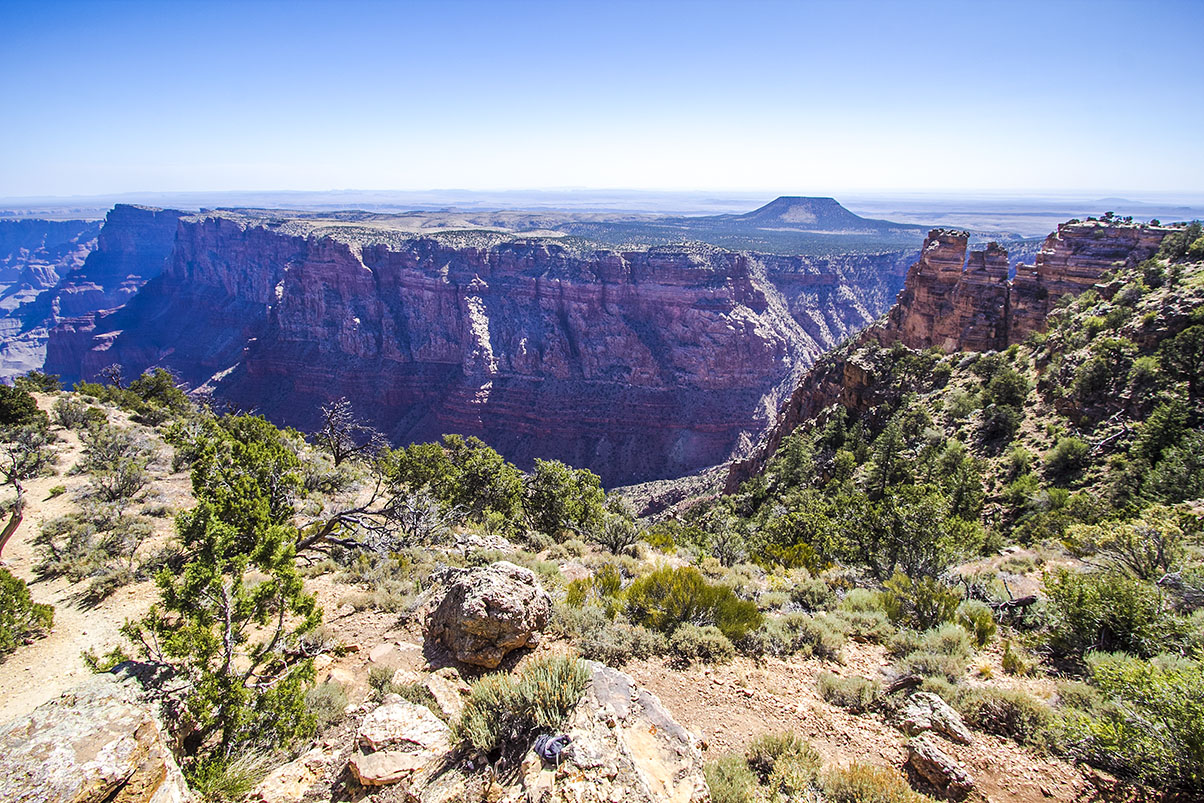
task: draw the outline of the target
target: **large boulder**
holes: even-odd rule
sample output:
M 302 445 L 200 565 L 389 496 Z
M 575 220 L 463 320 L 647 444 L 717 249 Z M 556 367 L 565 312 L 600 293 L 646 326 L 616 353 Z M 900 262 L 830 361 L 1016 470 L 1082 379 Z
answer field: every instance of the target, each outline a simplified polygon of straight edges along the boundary
M 906 704 L 900 713 L 900 726 L 905 733 L 913 736 L 928 731 L 934 731 L 955 742 L 970 744 L 972 735 L 959 714 L 937 695 L 929 692 L 916 692 L 909 697 Z
M 451 733 L 446 724 L 425 707 L 398 698 L 378 707 L 364 718 L 357 733 L 357 748 L 348 762 L 354 776 L 364 786 L 402 785 L 402 792 L 407 793 L 424 785 L 431 769 L 439 764 L 451 746 Z
M 533 803 L 686 803 L 703 803 L 710 799 L 703 772 L 703 759 L 694 737 L 673 719 L 654 694 L 637 686 L 629 675 L 590 661 L 591 679 L 585 695 L 565 727 L 572 741 L 556 766 L 541 761 L 532 751 L 524 762 L 523 783 L 527 800 Z
M 122 683 L 115 675 L 96 675 L 77 688 L 0 727 L 0 799 L 9 803 L 156 803 L 183 803 L 192 799 L 184 779 L 172 755 L 152 709 L 136 701 L 133 679 Z
M 431 615 L 427 638 L 442 643 L 460 662 L 495 669 L 510 651 L 537 643 L 551 616 L 551 600 L 530 570 L 503 561 L 485 567 L 457 572 L 447 579 L 447 591 Z

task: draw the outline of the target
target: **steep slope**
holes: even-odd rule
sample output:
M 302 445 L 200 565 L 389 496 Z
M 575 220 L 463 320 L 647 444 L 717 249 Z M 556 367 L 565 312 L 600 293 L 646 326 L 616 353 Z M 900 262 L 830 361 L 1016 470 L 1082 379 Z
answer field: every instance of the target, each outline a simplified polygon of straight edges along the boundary
M 275 219 L 231 212 L 182 217 L 167 267 L 120 311 L 63 324 L 52 335 L 45 368 L 69 379 L 92 378 L 105 364 L 120 363 L 128 375 L 159 364 L 222 401 L 262 411 L 277 421 L 311 429 L 321 404 L 344 395 L 397 443 L 431 439 L 447 431 L 479 435 L 518 463 L 549 456 L 594 469 L 611 483 L 679 474 L 724 460 L 756 436 L 801 371 L 832 345 L 873 319 L 897 290 L 907 258 L 900 252 L 833 259 L 745 254 L 699 245 L 617 251 L 566 239 L 526 239 L 482 231 L 410 236 L 377 224 Z
M 902 292 L 885 318 L 860 334 L 854 341 L 825 356 L 800 382 L 751 456 L 731 465 L 726 486 L 729 492 L 763 468 L 787 434 L 834 403 L 859 414 L 883 399 L 884 387 L 869 355 L 874 349 L 897 342 L 912 349 L 935 348 L 945 352 L 982 352 L 1005 348 L 1045 329 L 1047 317 L 1062 298 L 1090 289 L 1111 271 L 1130 268 L 1152 257 L 1172 228 L 1110 221 L 1073 222 L 1062 225 L 1047 238 L 1033 266 L 1020 265 L 1014 280 L 1008 281 L 1007 253 L 992 242 L 985 250 L 967 253 L 968 233 L 938 228 L 929 233 L 918 261 L 909 269 Z
M 52 270 L 32 262 L 28 268 L 41 278 L 32 284 L 29 280 L 9 288 L 25 288 L 13 297 L 20 300 L 0 322 L 0 378 L 8 378 L 44 366 L 50 329 L 57 327 L 69 330 L 90 328 L 97 316 L 121 307 L 149 280 L 160 272 L 173 244 L 177 222 L 182 213 L 119 204 L 107 216 L 104 226 L 97 233 L 98 223 L 75 222 L 80 233 L 56 250 L 64 255 L 60 267 Z M 60 230 L 60 224 L 46 221 L 16 221 L 13 228 L 41 229 L 51 232 Z

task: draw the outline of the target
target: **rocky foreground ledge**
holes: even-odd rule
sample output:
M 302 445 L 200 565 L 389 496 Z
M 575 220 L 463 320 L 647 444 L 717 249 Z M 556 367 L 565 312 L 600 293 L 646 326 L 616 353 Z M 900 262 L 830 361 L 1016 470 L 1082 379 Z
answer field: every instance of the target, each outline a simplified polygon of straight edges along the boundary
M 546 762 L 531 749 L 502 789 L 478 759 L 454 745 L 447 727 L 426 709 L 390 695 L 376 707 L 360 707 L 358 724 L 339 741 L 326 740 L 271 773 L 247 799 L 261 803 L 292 803 L 360 797 L 384 786 L 398 799 L 420 803 L 445 803 L 472 798 L 486 775 L 497 800 L 513 803 L 601 803 L 620 800 L 635 803 L 703 803 L 710 799 L 703 772 L 703 758 L 694 737 L 675 721 L 653 693 L 636 685 L 629 675 L 590 661 L 590 685 L 564 729 L 572 741 L 556 763 Z M 151 709 L 136 701 L 137 681 L 106 673 L 0 728 L 0 801 L 22 803 L 190 803 L 193 799 Z

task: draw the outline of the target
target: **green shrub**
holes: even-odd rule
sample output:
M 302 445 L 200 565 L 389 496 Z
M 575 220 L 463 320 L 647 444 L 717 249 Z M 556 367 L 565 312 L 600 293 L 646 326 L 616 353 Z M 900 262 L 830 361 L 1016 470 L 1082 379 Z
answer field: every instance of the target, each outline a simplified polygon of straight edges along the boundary
M 559 728 L 585 691 L 590 676 L 587 668 L 579 659 L 558 655 L 531 658 L 514 676 L 499 674 L 487 675 L 473 684 L 460 718 L 452 729 L 457 738 L 480 750 L 492 752 L 504 745 L 526 745 L 532 733 L 538 730 L 554 730 Z
M 784 657 L 800 653 L 837 661 L 845 641 L 844 635 L 824 618 L 814 618 L 802 613 L 788 613 L 780 616 L 767 618 L 759 628 L 748 635 L 742 644 L 748 651 L 757 654 Z
M 51 499 L 61 495 L 67 490 L 65 485 L 56 485 L 48 489 L 46 499 Z
M 0 661 L 19 646 L 31 639 L 45 634 L 53 625 L 53 606 L 33 602 L 27 587 L 23 581 L 4 568 L 0 566 Z
M 822 787 L 827 803 L 929 803 L 932 799 L 913 791 L 902 774 L 892 767 L 882 767 L 860 763 L 854 763 L 848 766 L 832 769 L 822 776 Z
M 1064 714 L 1068 748 L 1073 755 L 1110 770 L 1135 777 L 1152 786 L 1197 795 L 1204 790 L 1204 665 L 1196 661 L 1183 661 L 1166 666 L 1125 655 L 1095 654 L 1087 657 L 1092 682 L 1114 702 L 1095 712 L 1068 711 Z
M 309 713 L 314 716 L 319 732 L 339 722 L 345 717 L 344 710 L 348 703 L 346 693 L 340 684 L 332 682 L 327 682 L 315 686 L 307 691 L 305 698 L 306 707 Z
M 822 764 L 822 758 L 809 742 L 789 732 L 765 734 L 755 739 L 746 752 L 746 764 L 762 785 L 766 786 L 771 799 L 795 799 L 812 787 Z
M 190 789 L 208 803 L 239 803 L 263 780 L 271 769 L 273 762 L 271 754 L 251 751 L 236 758 L 207 759 L 189 767 L 187 778 Z
M 869 709 L 882 696 L 882 686 L 878 681 L 856 676 L 843 678 L 831 673 L 825 672 L 818 676 L 817 685 L 820 696 L 827 702 L 850 710 L 855 713 L 861 713 Z
M 976 646 L 981 649 L 987 646 L 993 638 L 997 630 L 994 613 L 990 606 L 978 600 L 967 600 L 960 605 L 957 611 L 957 618 L 958 624 L 970 633 Z
M 790 601 L 807 611 L 815 612 L 832 608 L 836 601 L 835 594 L 827 583 L 817 577 L 808 577 L 795 585 L 790 591 Z
M 1061 481 L 1070 478 L 1082 469 L 1086 464 L 1090 451 L 1090 446 L 1080 438 L 1072 436 L 1065 436 L 1058 439 L 1054 446 L 1045 456 L 1045 465 L 1047 473 L 1053 481 Z
M 700 627 L 687 623 L 678 627 L 668 639 L 668 649 L 679 661 L 688 664 L 698 661 L 709 663 L 719 663 L 731 660 L 735 654 L 735 650 L 730 640 L 715 626 Z
M 901 573 L 897 573 L 885 582 L 880 596 L 882 608 L 893 623 L 924 630 L 952 620 L 961 600 L 957 592 L 935 579 L 928 577 L 913 579 Z
M 988 687 L 965 688 L 957 703 L 957 708 L 970 726 L 990 733 L 1010 738 L 1021 744 L 1040 745 L 1046 738 L 1046 732 L 1053 720 L 1053 713 L 1049 706 L 1031 695 L 1018 691 Z
M 1161 637 L 1165 631 L 1160 595 L 1155 586 L 1117 572 L 1075 572 L 1061 570 L 1045 577 L 1045 588 L 1048 596 L 1049 638 L 1051 646 L 1060 651 L 1073 654 L 1081 654 L 1091 650 L 1124 650 L 1147 656 L 1160 651 Z
M 966 667 L 966 658 L 960 656 L 928 651 L 917 651 L 909 654 L 896 663 L 896 669 L 900 675 L 915 674 L 927 677 L 942 677 L 951 682 L 955 682 L 964 674 Z
M 736 754 L 728 754 L 706 763 L 704 772 L 712 803 L 753 803 L 757 798 L 757 779 L 743 756 Z
M 864 611 L 852 611 L 839 609 L 824 616 L 824 620 L 831 624 L 837 631 L 852 639 L 865 642 L 883 643 L 897 631 L 882 610 Z
M 46 413 L 38 408 L 36 401 L 30 393 L 24 389 L 0 384 L 0 427 L 17 427 L 29 425 L 43 427 L 49 426 L 49 418 Z
M 56 400 L 52 406 L 52 414 L 54 423 L 66 429 L 75 430 L 81 430 L 91 426 L 98 426 L 107 424 L 107 415 L 100 408 L 89 406 L 80 400 L 66 396 Z
M 964 628 L 955 624 L 945 624 L 940 627 L 921 632 L 906 630 L 899 632 L 888 644 L 888 649 L 893 656 L 905 657 L 917 652 L 923 652 L 963 659 L 967 659 L 973 651 L 969 635 Z
M 1001 664 L 1005 673 L 1020 676 L 1029 674 L 1035 666 L 1035 662 L 1024 649 L 1013 645 L 1012 641 L 1008 640 L 1004 642 L 1004 649 L 1001 660 Z
M 631 583 L 625 594 L 629 612 L 634 621 L 670 635 L 681 624 L 714 625 L 730 640 L 736 641 L 761 624 L 763 618 L 753 602 L 739 599 L 729 586 L 708 584 L 699 571 L 691 567 L 672 568 L 663 567 Z

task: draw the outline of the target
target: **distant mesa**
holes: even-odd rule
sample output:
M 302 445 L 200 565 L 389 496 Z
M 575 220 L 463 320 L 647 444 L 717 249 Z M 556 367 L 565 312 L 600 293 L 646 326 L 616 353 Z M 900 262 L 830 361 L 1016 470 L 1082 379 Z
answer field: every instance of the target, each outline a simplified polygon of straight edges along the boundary
M 783 196 L 747 214 L 724 216 L 726 219 L 765 228 L 777 227 L 811 231 L 846 232 L 879 232 L 889 229 L 920 229 L 920 226 L 894 223 L 887 221 L 862 218 L 845 208 L 833 198 L 825 197 Z

